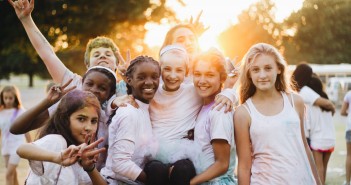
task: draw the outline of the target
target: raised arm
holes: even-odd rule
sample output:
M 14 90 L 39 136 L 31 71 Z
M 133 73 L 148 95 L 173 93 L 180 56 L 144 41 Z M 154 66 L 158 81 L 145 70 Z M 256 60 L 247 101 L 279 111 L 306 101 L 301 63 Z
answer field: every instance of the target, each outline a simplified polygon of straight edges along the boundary
M 251 150 L 250 134 L 249 132 L 251 119 L 249 114 L 242 105 L 238 107 L 234 114 L 234 131 L 235 141 L 237 149 L 238 163 L 238 183 L 241 185 L 248 185 L 250 184 L 251 172 L 252 163 Z
M 61 83 L 63 79 L 64 74 L 67 69 L 66 66 L 62 62 L 57 56 L 49 43 L 43 35 L 35 24 L 31 16 L 31 12 L 33 11 L 34 7 L 34 0 L 29 1 L 27 0 L 18 0 L 16 1 L 8 0 L 9 2 L 14 8 L 17 16 L 21 22 L 33 46 L 40 57 L 43 61 L 55 83 Z
M 56 85 L 51 87 L 49 91 L 48 96 L 38 104 L 32 108 L 26 111 L 17 118 L 15 120 L 11 126 L 10 128 L 10 132 L 14 134 L 23 134 L 32 130 L 39 128 L 44 125 L 46 121 L 49 117 L 49 113 L 47 109 L 61 99 L 61 97 L 71 90 L 75 88 L 75 86 L 68 89 L 65 89 L 72 80 L 71 80 L 62 86 L 58 86 Z

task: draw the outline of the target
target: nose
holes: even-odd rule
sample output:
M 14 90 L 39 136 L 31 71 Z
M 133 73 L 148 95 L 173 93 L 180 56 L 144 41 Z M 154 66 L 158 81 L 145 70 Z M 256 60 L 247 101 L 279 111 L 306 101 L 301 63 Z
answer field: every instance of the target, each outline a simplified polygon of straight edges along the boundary
M 99 58 L 106 58 L 106 54 L 102 53 Z
M 171 71 L 170 77 L 172 78 L 176 78 L 176 74 L 175 71 Z
M 266 76 L 266 72 L 263 70 L 262 69 L 259 73 L 259 77 L 261 78 L 265 78 Z
M 92 125 L 90 123 L 90 122 L 86 124 L 84 129 L 85 129 L 86 132 L 90 133 L 92 130 Z
M 145 84 L 148 85 L 152 85 L 153 83 L 153 81 L 151 77 L 149 77 L 145 79 Z
M 203 77 L 205 76 L 200 76 L 199 78 L 199 82 L 198 80 L 199 85 L 205 84 L 206 82 L 205 78 Z
M 90 88 L 89 91 L 93 93 L 98 99 L 99 97 L 99 91 L 98 87 L 94 86 Z

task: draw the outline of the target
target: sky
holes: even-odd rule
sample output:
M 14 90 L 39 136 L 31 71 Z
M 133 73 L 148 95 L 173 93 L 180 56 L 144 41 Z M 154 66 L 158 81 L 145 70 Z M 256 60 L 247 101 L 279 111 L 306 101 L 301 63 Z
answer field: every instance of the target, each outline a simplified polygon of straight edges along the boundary
M 252 4 L 259 1 L 257 0 L 182 0 L 187 6 L 183 6 L 174 0 L 168 0 L 166 5 L 175 10 L 177 18 L 183 21 L 189 20 L 191 16 L 196 17 L 202 9 L 203 11 L 200 21 L 206 26 L 211 26 L 199 39 L 200 45 L 203 50 L 213 46 L 215 47 L 219 47 L 217 43 L 217 36 L 223 31 L 231 25 L 235 24 L 237 21 L 237 17 L 242 11 L 246 9 Z M 145 43 L 152 47 L 161 46 L 166 33 L 173 25 L 171 25 L 164 23 L 160 25 L 148 23 L 144 26 L 148 31 L 145 38 Z M 276 6 L 276 20 L 281 23 L 286 18 L 294 11 L 296 11 L 302 7 L 303 0 L 272 0 Z

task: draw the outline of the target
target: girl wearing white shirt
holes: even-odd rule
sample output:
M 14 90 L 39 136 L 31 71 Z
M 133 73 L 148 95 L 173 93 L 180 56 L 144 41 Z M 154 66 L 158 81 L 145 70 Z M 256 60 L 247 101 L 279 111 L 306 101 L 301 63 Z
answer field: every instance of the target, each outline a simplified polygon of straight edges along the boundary
M 252 46 L 243 59 L 241 71 L 239 79 L 240 83 L 239 91 L 240 101 L 241 105 L 236 109 L 234 116 L 234 128 L 238 159 L 238 181 L 239 185 L 278 184 L 294 185 L 299 184 L 320 184 L 317 172 L 313 162 L 312 156 L 304 135 L 304 105 L 302 99 L 297 95 L 291 93 L 290 86 L 286 72 L 286 62 L 283 57 L 276 48 L 268 44 L 263 43 L 259 43 Z
M 102 184 L 104 181 L 95 167 L 94 158 L 105 149 L 96 150 L 89 154 L 93 158 L 84 158 L 86 162 L 75 163 L 79 158 L 86 154 L 83 148 L 87 140 L 93 141 L 96 136 L 100 114 L 100 103 L 93 93 L 86 91 L 74 90 L 67 93 L 61 100 L 56 111 L 47 124 L 41 131 L 39 135 L 39 139 L 32 143 L 21 145 L 17 150 L 18 155 L 29 160 L 31 170 L 26 180 L 26 185 L 39 185 L 52 184 L 71 185 Z M 27 111 L 25 115 L 21 115 L 22 119 L 26 119 L 31 122 L 36 115 L 46 109 L 55 102 L 68 91 L 65 87 L 53 86 L 50 90 L 47 98 L 33 108 Z M 95 147 L 100 141 L 94 142 L 91 147 Z M 61 166 L 69 166 L 64 168 Z
M 129 104 L 125 107 L 119 107 L 116 112 L 109 126 L 109 145 L 106 166 L 101 170 L 101 174 L 105 177 L 109 184 L 141 184 L 147 182 L 147 175 L 143 169 L 149 157 L 153 155 L 150 145 L 152 141 L 152 128 L 148 110 L 150 101 L 153 97 L 159 85 L 160 67 L 157 61 L 150 57 L 144 56 L 140 56 L 132 60 L 127 70 L 126 74 L 128 93 L 133 95 L 140 107 L 137 109 Z
M 331 155 L 334 150 L 335 144 L 335 130 L 333 122 L 332 112 L 316 106 L 312 106 L 311 111 L 310 126 L 311 124 L 310 137 L 311 141 L 310 145 L 320 177 L 323 183 L 325 183 L 328 163 Z M 323 90 L 323 85 L 321 81 L 317 75 L 313 73 L 312 78 L 308 83 L 307 86 L 311 88 L 314 91 L 321 97 L 328 99 L 327 94 Z
M 215 98 L 221 90 L 222 84 L 226 80 L 227 76 L 224 57 L 219 52 L 212 50 L 209 51 L 201 54 L 194 60 L 193 77 L 194 85 L 197 93 L 202 99 L 203 105 L 201 110 L 197 117 L 194 136 L 195 136 L 194 140 L 196 144 L 200 145 L 202 151 L 195 163 L 198 175 L 191 179 L 190 185 L 200 184 L 215 185 L 225 184 L 228 185 L 232 185 L 236 184 L 236 180 L 234 178 L 234 171 L 236 156 L 234 138 L 233 113 L 225 113 L 223 108 L 219 111 L 211 110 L 211 106 L 214 104 Z
M 19 162 L 21 158 L 17 155 L 16 151 L 19 146 L 25 142 L 25 136 L 28 142 L 30 142 L 30 137 L 29 133 L 19 135 L 15 135 L 10 132 L 10 128 L 14 120 L 25 111 L 22 105 L 18 89 L 14 86 L 6 86 L 1 90 L 0 97 L 0 119 L 1 147 L 1 153 L 3 157 L 5 162 L 6 172 L 6 184 L 18 184 L 18 181 L 16 169 Z

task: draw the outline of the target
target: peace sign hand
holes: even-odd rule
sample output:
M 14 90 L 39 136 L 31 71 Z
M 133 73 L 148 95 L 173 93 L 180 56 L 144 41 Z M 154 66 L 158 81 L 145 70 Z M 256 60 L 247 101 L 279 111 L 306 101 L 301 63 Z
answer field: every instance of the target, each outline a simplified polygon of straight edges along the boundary
M 55 85 L 51 87 L 49 91 L 46 99 L 50 104 L 54 104 L 59 101 L 62 97 L 70 91 L 76 88 L 76 86 L 69 87 L 67 90 L 66 87 L 71 83 L 73 79 L 70 79 L 68 82 L 61 86 L 62 85 Z
M 32 10 L 33 12 L 34 6 L 34 0 L 31 0 L 29 3 L 29 0 L 8 0 L 8 1 L 12 6 L 15 10 L 17 17 L 21 20 L 25 19 L 26 18 L 30 17 Z
M 197 16 L 195 21 L 194 22 L 192 15 L 189 22 L 189 24 L 193 26 L 198 37 L 199 37 L 206 31 L 211 27 L 209 26 L 205 27 L 203 23 L 199 21 L 200 18 L 203 12 L 203 10 L 201 10 L 199 14 Z
M 116 50 L 116 55 L 119 61 L 120 61 L 118 66 L 117 67 L 117 72 L 119 76 L 121 76 L 124 81 L 126 81 L 125 76 L 125 74 L 129 65 L 130 65 L 131 59 L 130 51 L 128 48 L 126 55 L 126 59 L 125 61 L 123 57 L 118 50 L 117 52 Z

